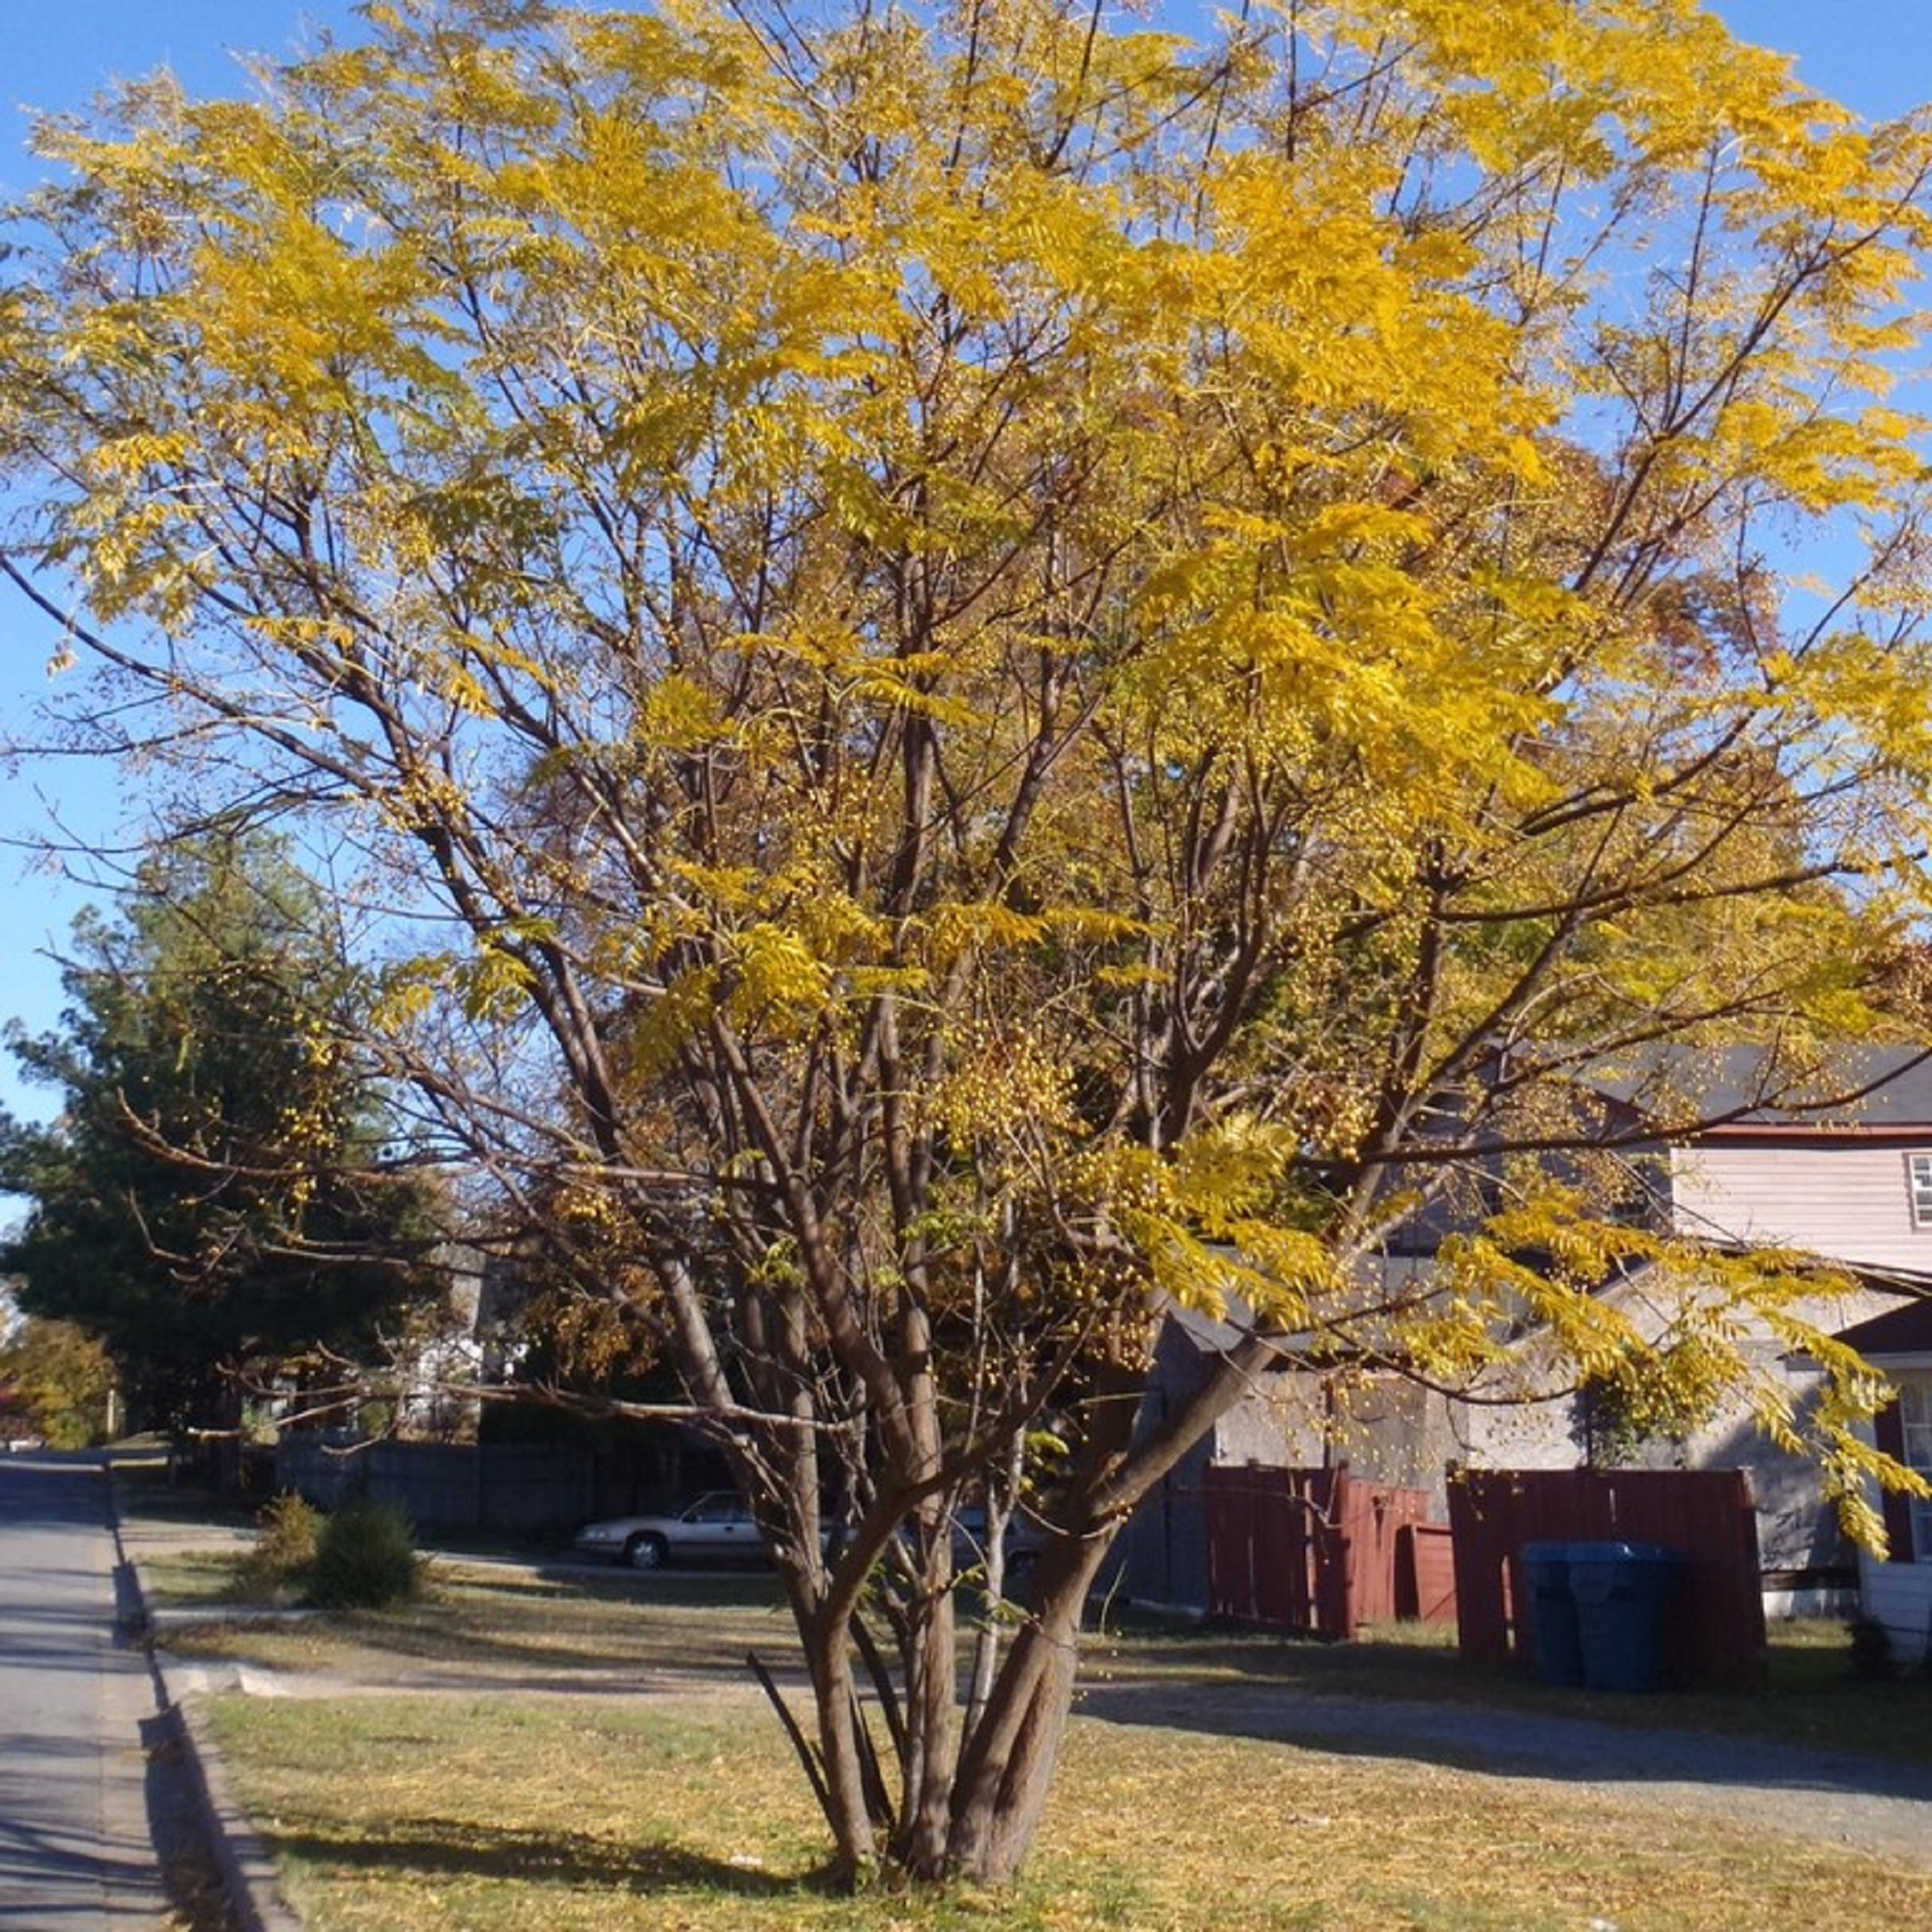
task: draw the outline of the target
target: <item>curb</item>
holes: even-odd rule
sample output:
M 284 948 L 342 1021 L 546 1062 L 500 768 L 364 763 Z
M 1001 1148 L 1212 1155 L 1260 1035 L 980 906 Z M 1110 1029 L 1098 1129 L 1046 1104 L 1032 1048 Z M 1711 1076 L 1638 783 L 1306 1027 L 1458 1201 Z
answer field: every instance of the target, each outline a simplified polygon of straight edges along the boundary
M 110 1467 L 105 1466 L 109 1521 L 117 1556 L 117 1620 L 128 1640 L 145 1643 L 158 1708 L 182 1748 L 187 1787 L 199 1812 L 207 1846 L 227 1896 L 234 1932 L 303 1932 L 302 1922 L 282 1900 L 268 1849 L 235 1796 L 194 1694 L 177 1699 L 168 1684 L 161 1651 L 153 1642 L 153 1625 L 136 1564 L 129 1558 L 123 1533 L 120 1500 Z
M 272 1861 L 260 1836 L 235 1798 L 196 1699 L 191 1696 L 180 1702 L 167 1702 L 183 1748 L 190 1785 L 201 1804 L 210 1849 L 229 1900 L 236 1932 L 304 1932 L 300 1920 L 286 1907 L 277 1888 Z M 161 1669 L 156 1662 L 156 1680 L 161 1682 Z

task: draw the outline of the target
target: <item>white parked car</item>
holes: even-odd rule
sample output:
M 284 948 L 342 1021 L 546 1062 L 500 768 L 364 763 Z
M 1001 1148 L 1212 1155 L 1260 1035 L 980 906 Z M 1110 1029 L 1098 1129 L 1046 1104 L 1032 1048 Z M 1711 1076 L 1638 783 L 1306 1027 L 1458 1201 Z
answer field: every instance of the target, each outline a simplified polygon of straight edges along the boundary
M 571 1547 L 581 1553 L 623 1563 L 639 1570 L 657 1570 L 672 1562 L 743 1562 L 762 1559 L 765 1551 L 750 1509 L 734 1492 L 705 1493 L 673 1514 L 625 1517 L 590 1523 L 577 1534 Z
M 580 1553 L 643 1570 L 658 1570 L 671 1563 L 746 1563 L 765 1560 L 766 1551 L 750 1509 L 734 1492 L 706 1492 L 674 1513 L 625 1517 L 591 1522 L 574 1536 L 571 1548 Z M 1006 1538 L 1006 1576 L 1009 1586 L 1023 1584 L 1045 1542 L 1038 1526 L 1017 1514 L 1009 1520 Z M 985 1561 L 987 1523 L 984 1508 L 970 1504 L 960 1510 L 954 1521 L 953 1560 L 961 1571 L 980 1569 Z

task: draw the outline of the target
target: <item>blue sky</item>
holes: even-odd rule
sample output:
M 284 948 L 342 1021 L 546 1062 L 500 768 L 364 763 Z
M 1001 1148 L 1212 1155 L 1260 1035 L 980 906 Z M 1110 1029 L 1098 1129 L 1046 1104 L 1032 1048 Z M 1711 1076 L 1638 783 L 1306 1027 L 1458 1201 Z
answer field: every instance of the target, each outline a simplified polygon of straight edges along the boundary
M 29 186 L 36 170 L 23 146 L 27 109 L 77 109 L 110 77 L 139 75 L 165 64 L 193 92 L 213 94 L 238 85 L 235 50 L 287 51 L 319 26 L 354 33 L 357 22 L 345 0 L 0 0 L 0 197 Z M 1872 118 L 1894 114 L 1932 98 L 1932 0 L 1721 0 L 1716 8 L 1740 38 L 1794 53 L 1804 82 Z M 16 1015 L 38 1030 L 54 1022 L 59 1007 L 58 972 L 46 953 L 61 944 L 85 893 L 30 866 L 13 845 L 0 846 L 0 1020 Z M 77 830 L 111 837 L 119 816 L 114 774 L 45 764 L 0 777 L 0 840 L 17 841 L 45 831 L 56 814 Z M 0 740 L 14 737 L 42 690 L 52 642 L 46 624 L 15 599 L 0 596 Z M 0 1065 L 0 1104 L 28 1115 L 45 1115 L 50 1096 L 18 1086 L 10 1061 Z

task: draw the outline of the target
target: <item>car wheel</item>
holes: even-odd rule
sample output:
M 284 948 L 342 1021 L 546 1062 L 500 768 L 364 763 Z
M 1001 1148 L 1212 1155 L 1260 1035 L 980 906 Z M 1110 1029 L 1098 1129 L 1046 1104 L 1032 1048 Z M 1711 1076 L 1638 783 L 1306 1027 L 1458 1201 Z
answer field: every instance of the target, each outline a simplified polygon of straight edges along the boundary
M 624 1554 L 626 1563 L 633 1569 L 649 1571 L 663 1568 L 668 1561 L 668 1549 L 664 1537 L 653 1533 L 644 1533 L 633 1537 L 626 1543 Z

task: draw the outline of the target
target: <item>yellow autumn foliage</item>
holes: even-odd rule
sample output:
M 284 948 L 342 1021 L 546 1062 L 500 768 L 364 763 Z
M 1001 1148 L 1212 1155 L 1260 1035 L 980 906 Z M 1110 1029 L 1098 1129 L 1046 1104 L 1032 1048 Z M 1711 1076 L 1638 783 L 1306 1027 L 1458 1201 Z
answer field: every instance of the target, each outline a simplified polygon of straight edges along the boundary
M 923 12 L 676 1 L 648 13 L 398 0 L 239 107 L 138 84 L 96 126 L 41 128 L 52 179 L 15 211 L 0 288 L 0 454 L 20 510 L 0 554 L 117 680 L 96 723 L 169 753 L 203 811 L 277 812 L 335 842 L 392 967 L 384 1043 L 478 1164 L 567 1257 L 601 1197 L 583 1293 L 647 1307 L 698 1408 L 811 1551 L 820 1495 L 921 1510 L 1003 1479 L 1049 1434 L 1081 1560 L 1111 1537 L 1168 1452 L 1131 1435 L 1152 1336 L 1170 1301 L 1224 1321 L 1234 1340 L 1192 1421 L 1286 1358 L 1463 1388 L 1593 1387 L 1634 1427 L 1684 1430 L 1723 1384 L 1819 1463 L 1858 1527 L 1874 1384 L 1824 1347 L 1825 1396 L 1801 1414 L 1747 1346 L 1767 1324 L 1807 1349 L 1808 1263 L 1703 1249 L 1656 1213 L 1634 1116 L 1694 1133 L 1730 1048 L 1759 1050 L 1766 1100 L 1830 1086 L 1834 1054 L 1918 1024 L 1896 996 L 1932 908 L 1932 576 L 1923 424 L 1891 378 L 1918 352 L 1932 126 L 1862 126 L 1688 0 L 1312 0 L 1128 23 L 1048 0 Z M 858 1596 L 813 1575 L 797 1584 L 835 1634 Z M 852 1771 L 840 1843 L 860 1862 L 874 1841 Z M 924 1847 L 930 1868 L 981 1871 L 980 1849 Z M 996 1813 L 928 1791 L 924 1820 Z

